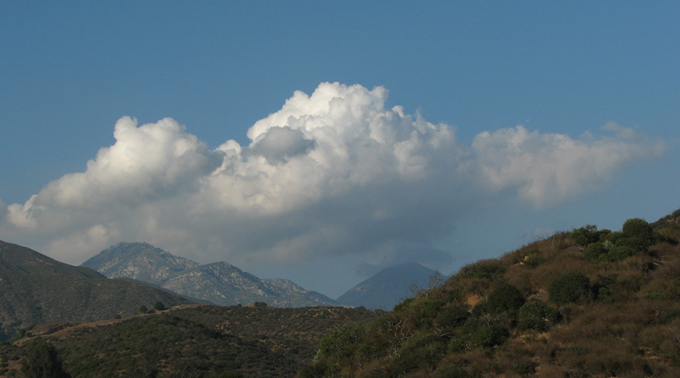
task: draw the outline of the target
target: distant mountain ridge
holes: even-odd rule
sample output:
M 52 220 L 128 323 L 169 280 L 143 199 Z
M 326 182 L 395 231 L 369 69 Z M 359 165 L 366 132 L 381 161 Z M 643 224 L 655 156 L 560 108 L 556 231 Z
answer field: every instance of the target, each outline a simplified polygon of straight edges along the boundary
M 82 264 L 101 273 L 110 278 L 124 277 L 150 283 L 179 294 L 208 301 L 220 305 L 250 304 L 256 302 L 263 302 L 276 307 L 331 306 L 338 305 L 335 301 L 319 293 L 308 291 L 291 281 L 282 279 L 261 279 L 226 262 L 218 262 L 202 265 L 182 257 L 175 256 L 168 252 L 147 243 L 130 243 L 122 242 L 107 248 Z
M 43 323 L 61 321 L 96 321 L 110 319 L 119 316 L 132 316 L 142 306 L 152 307 L 158 301 L 169 307 L 193 302 L 177 294 L 127 279 L 109 279 L 97 272 L 85 267 L 77 267 L 59 262 L 26 247 L 0 241 L 0 341 L 5 340 L 20 329 Z
M 125 277 L 154 284 L 160 286 L 172 276 L 185 270 L 197 267 L 198 263 L 172 254 L 145 242 L 139 243 L 119 243 L 104 250 L 81 265 L 94 269 L 105 276 L 111 278 Z
M 412 291 L 414 285 L 419 288 L 423 288 L 427 287 L 431 279 L 436 272 L 417 263 L 412 262 L 391 266 L 381 271 L 370 278 L 358 284 L 339 297 L 337 298 L 337 302 L 343 305 L 358 307 L 362 306 L 368 309 L 375 309 L 390 310 L 403 299 L 415 295 Z

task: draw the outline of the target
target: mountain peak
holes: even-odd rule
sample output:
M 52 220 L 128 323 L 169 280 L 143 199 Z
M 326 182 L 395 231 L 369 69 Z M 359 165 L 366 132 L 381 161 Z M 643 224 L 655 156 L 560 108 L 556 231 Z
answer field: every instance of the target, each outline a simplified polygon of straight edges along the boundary
M 370 278 L 358 284 L 339 297 L 336 301 L 344 305 L 355 306 L 362 306 L 371 309 L 377 309 L 390 310 L 400 301 L 405 298 L 412 295 L 412 289 L 414 285 L 418 287 L 422 288 L 427 286 L 431 278 L 436 272 L 417 263 L 411 262 L 389 266 Z

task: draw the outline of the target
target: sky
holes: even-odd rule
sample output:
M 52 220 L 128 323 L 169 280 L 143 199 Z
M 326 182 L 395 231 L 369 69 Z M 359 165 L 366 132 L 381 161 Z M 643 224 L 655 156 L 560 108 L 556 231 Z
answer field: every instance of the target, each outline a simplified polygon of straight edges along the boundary
M 282 277 L 335 298 L 388 265 L 414 261 L 448 275 L 479 259 L 493 258 L 551 234 L 591 224 L 617 231 L 628 217 L 654 221 L 680 208 L 680 84 L 680 5 L 674 1 L 521 2 L 379 1 L 219 2 L 197 1 L 6 2 L 0 5 L 0 239 L 32 248 L 60 261 L 77 265 L 114 243 L 143 241 L 202 263 L 226 261 L 263 278 Z

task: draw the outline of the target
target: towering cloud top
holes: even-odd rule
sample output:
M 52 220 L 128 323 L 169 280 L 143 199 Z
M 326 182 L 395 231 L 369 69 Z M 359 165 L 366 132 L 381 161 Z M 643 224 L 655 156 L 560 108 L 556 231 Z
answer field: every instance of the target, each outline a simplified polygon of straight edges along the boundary
M 145 240 L 173 250 L 191 251 L 247 265 L 249 260 L 260 259 L 275 262 L 294 262 L 313 255 L 358 254 L 367 261 L 406 260 L 411 253 L 426 251 L 432 260 L 448 259 L 448 254 L 433 247 L 437 239 L 448 234 L 457 220 L 476 209 L 477 204 L 510 191 L 535 207 L 549 206 L 600 186 L 624 165 L 663 153 L 663 144 L 649 140 L 629 129 L 612 124 L 605 126 L 607 136 L 583 135 L 577 139 L 561 134 L 543 134 L 520 126 L 479 134 L 469 147 L 457 141 L 453 127 L 443 124 L 431 124 L 418 115 L 405 114 L 402 107 L 386 108 L 387 90 L 381 87 L 370 90 L 359 85 L 348 86 L 337 83 L 323 83 L 310 95 L 297 91 L 280 110 L 255 123 L 246 133 L 252 142 L 245 147 L 230 139 L 213 151 L 170 118 L 139 126 L 132 118 L 122 117 L 114 127 L 115 144 L 101 149 L 84 172 L 69 174 L 51 183 L 24 204 L 0 205 L 0 237 L 43 245 L 43 250 L 64 261 L 79 262 L 118 240 Z

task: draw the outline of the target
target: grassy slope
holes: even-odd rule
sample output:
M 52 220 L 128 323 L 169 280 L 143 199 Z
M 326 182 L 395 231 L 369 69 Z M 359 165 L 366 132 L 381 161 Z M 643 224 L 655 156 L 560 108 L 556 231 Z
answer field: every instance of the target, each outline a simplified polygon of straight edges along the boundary
M 680 224 L 680 211 L 656 223 L 655 244 L 649 249 L 619 261 L 608 261 L 607 255 L 600 255 L 600 261 L 584 258 L 584 246 L 578 244 L 574 234 L 560 233 L 548 239 L 536 242 L 496 259 L 481 261 L 465 267 L 445 283 L 397 306 L 395 310 L 366 325 L 346 328 L 322 340 L 318 362 L 302 369 L 300 377 L 578 377 L 680 377 Z M 557 305 L 555 282 L 569 272 L 577 272 L 588 278 L 588 284 L 578 298 Z M 598 230 L 599 243 L 621 240 L 625 235 Z

